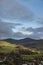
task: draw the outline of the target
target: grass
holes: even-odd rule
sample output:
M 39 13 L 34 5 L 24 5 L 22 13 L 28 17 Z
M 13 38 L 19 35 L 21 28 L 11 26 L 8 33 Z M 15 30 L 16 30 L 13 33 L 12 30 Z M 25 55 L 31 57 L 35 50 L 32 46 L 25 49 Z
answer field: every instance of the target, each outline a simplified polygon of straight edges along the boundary
M 14 51 L 17 45 L 8 43 L 9 42 L 0 41 L 0 54 L 1 52 L 6 53 L 11 52 L 13 49 Z
M 42 53 L 36 49 L 32 48 L 29 48 L 25 47 L 22 45 L 11 44 L 7 42 L 3 41 L 0 41 L 0 52 L 4 52 L 3 53 L 7 52 L 11 52 L 13 50 L 14 52 L 17 46 L 19 47 L 19 49 L 24 50 L 28 51 L 26 50 L 33 52 L 33 53 L 37 52 L 38 53 Z
M 23 55 L 22 53 L 21 57 L 25 58 L 23 59 L 31 60 L 35 60 L 33 59 L 38 58 L 43 59 L 43 55 L 41 54 L 35 54 L 31 55 L 33 54 L 29 55 L 24 55 L 26 54 Z
M 19 61 L 20 61 L 22 65 L 23 61 L 20 60 L 21 59 L 27 60 L 28 61 L 32 61 L 36 59 L 34 58 L 39 58 L 43 59 L 43 52 L 42 52 L 38 50 L 33 48 L 29 48 L 25 47 L 22 45 L 11 44 L 7 42 L 3 41 L 0 41 L 0 53 L 3 53 L 2 59 L 4 56 L 5 58 L 4 53 L 9 53 L 12 55 L 7 59 L 10 61 L 8 63 L 12 62 L 10 63 L 13 65 L 15 64 L 10 60 L 9 59 L 9 58 L 13 58 L 13 60 L 16 60 L 17 63 L 17 60 L 16 59 L 20 58 L 19 59 Z M 16 54 L 12 54 L 9 52 L 13 52 L 11 51 L 16 52 L 18 53 L 19 51 L 24 53 L 20 53 L 20 56 L 16 55 L 18 54 L 14 55 Z M 1 65 L 6 65 L 4 63 Z M 31 53 L 32 51 L 32 55 Z M 31 52 L 30 53 L 30 51 L 31 51 Z M 28 54 L 29 53 L 31 54 Z M 26 62 L 26 61 L 25 60 L 25 62 Z M 20 64 L 19 63 L 19 65 L 20 65 Z
M 0 53 L 10 53 L 12 51 L 16 52 L 17 47 L 18 45 L 14 44 L 10 44 L 10 43 L 4 41 L 0 41 Z M 21 58 L 22 57 L 29 60 L 30 58 L 32 60 L 36 57 L 42 57 L 43 55 L 43 53 L 35 49 L 33 49 L 27 48 L 21 45 L 20 44 L 19 47 L 21 50 L 26 50 L 27 51 L 28 50 L 32 52 L 34 53 L 32 54 L 28 55 L 29 54 L 25 55 L 27 54 L 21 54 Z M 35 51 L 36 52 L 38 53 L 36 54 L 34 54 Z M 40 52 L 40 53 L 39 54 L 39 52 Z

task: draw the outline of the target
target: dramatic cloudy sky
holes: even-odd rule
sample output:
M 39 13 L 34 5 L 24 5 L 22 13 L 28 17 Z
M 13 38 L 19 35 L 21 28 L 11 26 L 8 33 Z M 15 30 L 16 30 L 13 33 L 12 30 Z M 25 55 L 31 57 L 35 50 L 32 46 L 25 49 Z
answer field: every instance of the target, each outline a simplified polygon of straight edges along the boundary
M 28 36 L 28 38 L 39 39 L 43 39 L 43 0 L 0 0 L 0 39 L 12 38 L 17 39 L 27 38 Z

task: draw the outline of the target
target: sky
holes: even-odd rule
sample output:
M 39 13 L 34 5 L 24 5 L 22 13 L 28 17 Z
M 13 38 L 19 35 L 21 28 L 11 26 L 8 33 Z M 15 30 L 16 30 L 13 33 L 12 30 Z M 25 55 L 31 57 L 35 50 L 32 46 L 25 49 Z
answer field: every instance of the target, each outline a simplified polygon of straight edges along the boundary
M 18 39 L 28 38 L 37 39 L 43 39 L 43 0 L 0 0 L 0 39 L 5 39 L 9 38 Z

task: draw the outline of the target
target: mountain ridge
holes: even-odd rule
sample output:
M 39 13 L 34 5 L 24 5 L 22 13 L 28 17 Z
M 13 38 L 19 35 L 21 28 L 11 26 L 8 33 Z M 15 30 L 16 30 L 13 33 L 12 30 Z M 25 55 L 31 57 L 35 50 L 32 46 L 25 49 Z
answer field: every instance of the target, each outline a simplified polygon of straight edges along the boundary
M 7 39 L 2 40 L 5 41 L 12 43 L 12 44 L 17 43 L 26 43 L 32 41 L 34 41 L 34 39 L 28 38 L 21 39 L 19 40 L 9 38 Z
M 14 44 L 23 45 L 27 47 L 36 48 L 42 50 L 43 50 L 43 39 L 37 40 L 29 38 L 22 39 L 18 40 L 12 39 L 8 38 L 10 39 L 6 39 L 2 41 L 6 41 L 12 44 Z

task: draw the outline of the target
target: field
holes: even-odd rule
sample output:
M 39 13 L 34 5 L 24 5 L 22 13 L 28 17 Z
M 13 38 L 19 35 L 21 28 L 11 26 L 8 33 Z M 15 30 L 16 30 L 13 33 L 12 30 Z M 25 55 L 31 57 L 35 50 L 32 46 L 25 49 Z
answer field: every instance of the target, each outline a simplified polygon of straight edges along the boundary
M 22 45 L 11 44 L 9 43 L 4 41 L 0 41 L 0 64 L 3 65 L 18 65 L 16 64 L 21 65 L 24 63 L 29 62 L 35 62 L 33 61 L 37 59 L 39 61 L 43 61 L 43 52 L 38 50 L 34 48 L 28 48 Z

